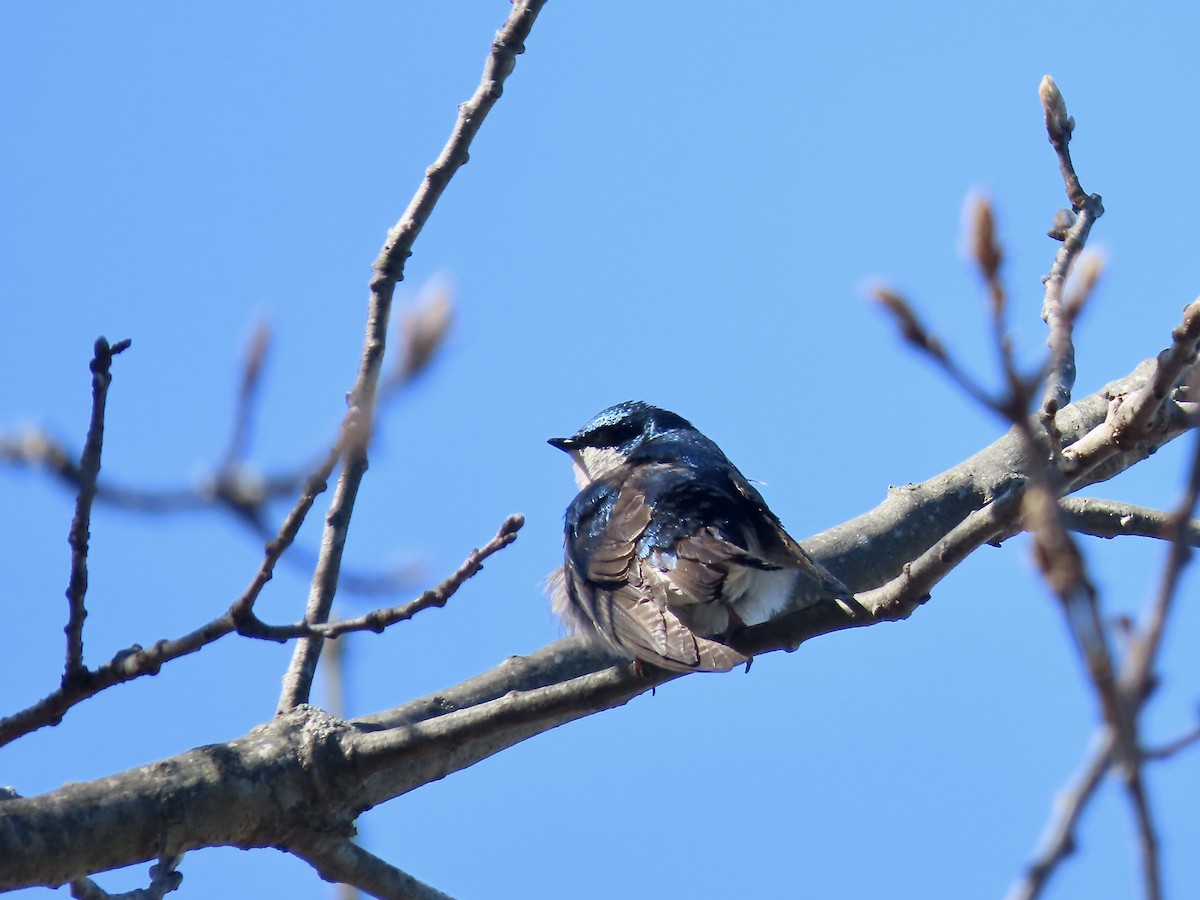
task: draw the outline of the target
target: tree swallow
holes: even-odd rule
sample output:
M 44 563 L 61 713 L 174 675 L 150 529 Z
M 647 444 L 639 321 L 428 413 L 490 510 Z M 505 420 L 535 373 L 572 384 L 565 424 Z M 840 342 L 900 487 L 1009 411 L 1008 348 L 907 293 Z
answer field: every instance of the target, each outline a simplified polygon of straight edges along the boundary
M 601 638 L 625 656 L 671 671 L 724 671 L 750 660 L 724 642 L 737 627 L 765 622 L 799 593 L 817 600 L 852 597 L 852 591 L 810 558 L 786 531 L 761 496 L 717 446 L 680 415 L 637 401 L 629 401 L 603 410 L 571 437 L 549 439 L 549 443 L 571 455 L 580 491 L 565 513 L 565 565 L 551 576 L 552 607 L 571 631 Z

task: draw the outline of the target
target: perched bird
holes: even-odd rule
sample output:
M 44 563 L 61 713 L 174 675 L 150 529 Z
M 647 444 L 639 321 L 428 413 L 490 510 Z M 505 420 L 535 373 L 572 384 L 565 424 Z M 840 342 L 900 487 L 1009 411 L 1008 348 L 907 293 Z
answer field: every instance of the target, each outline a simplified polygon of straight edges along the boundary
M 580 491 L 565 513 L 565 565 L 551 576 L 553 609 L 573 632 L 601 637 L 626 656 L 671 671 L 725 671 L 749 659 L 723 641 L 739 626 L 764 623 L 799 591 L 812 599 L 852 597 L 848 588 L 810 558 L 784 528 L 757 491 L 712 441 L 680 415 L 632 400 L 603 410 L 571 437 L 549 439 L 549 443 L 571 455 Z

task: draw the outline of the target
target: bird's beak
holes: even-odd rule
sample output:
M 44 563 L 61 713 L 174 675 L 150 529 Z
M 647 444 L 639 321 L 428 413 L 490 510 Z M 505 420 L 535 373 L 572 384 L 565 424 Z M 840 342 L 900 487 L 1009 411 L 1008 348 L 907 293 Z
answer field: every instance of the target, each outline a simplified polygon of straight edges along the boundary
M 552 438 L 547 441 L 550 445 L 565 452 L 569 452 L 573 449 L 575 442 L 573 438 Z

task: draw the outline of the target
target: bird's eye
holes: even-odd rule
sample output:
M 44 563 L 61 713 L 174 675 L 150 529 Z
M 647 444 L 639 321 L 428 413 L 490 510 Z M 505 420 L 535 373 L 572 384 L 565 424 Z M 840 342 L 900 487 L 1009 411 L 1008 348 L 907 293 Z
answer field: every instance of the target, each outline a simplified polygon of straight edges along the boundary
M 627 443 L 635 438 L 640 434 L 641 430 L 636 423 L 629 421 L 621 421 L 599 427 L 592 431 L 587 437 L 587 444 L 596 447 L 618 447 Z

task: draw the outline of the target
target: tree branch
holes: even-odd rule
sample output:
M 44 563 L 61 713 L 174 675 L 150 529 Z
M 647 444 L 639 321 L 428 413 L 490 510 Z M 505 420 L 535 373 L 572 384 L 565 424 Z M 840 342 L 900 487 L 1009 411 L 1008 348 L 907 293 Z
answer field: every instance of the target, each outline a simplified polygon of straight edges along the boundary
M 0 801 L 0 858 L 15 861 L 0 873 L 0 888 L 58 883 L 96 871 L 202 846 L 281 846 L 296 838 L 296 822 L 322 822 L 324 833 L 348 835 L 359 812 L 461 769 L 559 724 L 619 705 L 672 679 L 663 672 L 641 677 L 612 656 L 577 639 L 564 639 L 525 657 L 515 657 L 462 684 L 347 724 L 303 706 L 235 741 L 203 748 L 149 766 L 31 798 Z M 973 506 L 995 508 L 1040 460 L 1031 460 L 1011 433 L 969 459 L 924 484 L 895 489 L 881 506 L 804 544 L 809 551 L 860 590 L 896 579 L 907 565 L 945 537 L 945 522 L 968 519 Z M 759 647 L 790 647 L 824 632 L 866 625 L 874 619 L 833 603 L 810 604 L 747 632 L 746 641 Z M 1104 421 L 1110 394 L 1139 391 L 1153 369 L 1145 364 L 1103 392 L 1079 400 L 1059 412 L 1056 423 L 1068 442 Z M 1114 473 L 1144 457 L 1145 447 L 1119 449 L 1104 472 Z M 1168 428 L 1149 439 L 1158 445 L 1179 432 Z
M 1052 426 L 1054 414 L 1070 401 L 1076 375 L 1073 330 L 1074 321 L 1090 289 L 1086 291 L 1071 305 L 1064 303 L 1063 293 L 1067 280 L 1076 261 L 1082 252 L 1093 224 L 1105 212 L 1099 194 L 1087 194 L 1081 186 L 1071 159 L 1069 145 L 1075 122 L 1067 113 L 1065 102 L 1054 80 L 1046 75 L 1039 88 L 1049 139 L 1057 155 L 1068 198 L 1074 212 L 1073 221 L 1065 231 L 1053 230 L 1051 236 L 1063 241 L 1045 282 L 1042 317 L 1049 327 L 1047 342 L 1050 354 L 1041 409 L 1042 426 Z M 1052 447 L 1057 451 L 1057 441 L 1052 441 Z
M 1022 878 L 1010 890 L 1006 900 L 1034 900 L 1041 895 L 1058 866 L 1075 851 L 1075 830 L 1085 808 L 1094 795 L 1110 765 L 1113 747 L 1112 731 L 1106 728 L 1097 739 L 1080 774 L 1075 781 L 1059 794 L 1039 850 L 1033 862 L 1029 864 Z
M 94 344 L 94 356 L 90 364 L 93 400 L 90 422 L 79 466 L 80 479 L 75 512 L 70 528 L 68 541 L 71 548 L 71 572 L 66 595 L 68 602 L 68 622 L 64 629 L 66 636 L 66 657 L 62 682 L 64 688 L 86 677 L 87 671 L 83 661 L 83 629 L 86 616 L 85 598 L 88 585 L 87 559 L 90 535 L 90 519 L 101 462 L 107 392 L 112 379 L 111 370 L 112 358 L 129 347 L 131 342 L 125 339 L 112 346 L 104 337 L 99 337 Z
M 404 265 L 421 230 L 455 172 L 469 160 L 469 146 L 489 112 L 502 94 L 504 82 L 511 72 L 545 0 L 518 0 L 494 41 L 478 89 L 462 107 L 452 133 L 437 160 L 431 166 L 403 216 L 391 230 L 373 268 L 366 333 L 358 376 L 347 398 L 359 437 L 349 445 L 327 519 L 306 609 L 305 621 L 312 625 L 327 622 L 337 585 L 344 545 L 357 492 L 368 465 L 367 452 L 395 285 L 403 278 Z M 284 679 L 278 707 L 281 712 L 308 701 L 323 638 L 301 638 Z
M 277 538 L 269 544 L 263 563 L 248 589 L 225 613 L 180 638 L 160 641 L 146 649 L 137 644 L 115 655 L 107 664 L 61 687 L 34 705 L 0 720 L 0 747 L 42 726 L 57 724 L 70 708 L 105 689 L 143 676 L 156 675 L 165 663 L 195 652 L 235 631 L 251 638 L 278 641 L 314 634 L 332 638 L 351 631 L 380 631 L 406 620 L 425 609 L 443 606 L 465 581 L 477 573 L 486 559 L 513 542 L 524 521 L 522 516 L 510 516 L 487 544 L 471 553 L 458 570 L 437 586 L 410 602 L 371 612 L 356 618 L 321 625 L 269 626 L 258 620 L 252 611 L 256 598 L 272 576 L 273 565 L 294 538 L 308 509 L 321 491 L 339 452 L 335 448 L 320 471 L 314 472 Z
M 375 897 L 387 900 L 452 900 L 447 895 L 423 883 L 381 859 L 348 839 L 313 834 L 291 844 L 288 849 L 309 863 L 325 881 L 352 885 Z
M 1178 524 L 1174 515 L 1166 512 L 1117 501 L 1090 498 L 1061 498 L 1059 504 L 1065 526 L 1074 531 L 1106 539 L 1122 536 L 1139 536 L 1171 541 L 1176 539 Z M 1200 520 L 1190 519 L 1184 525 L 1183 538 L 1191 547 L 1200 546 Z
M 282 642 L 295 638 L 315 636 L 332 639 L 346 633 L 366 631 L 380 633 L 390 626 L 409 619 L 425 609 L 444 606 L 463 584 L 480 571 L 485 560 L 513 542 L 524 523 L 524 516 L 512 515 L 504 522 L 496 535 L 481 548 L 474 549 L 458 569 L 436 587 L 426 591 L 414 600 L 388 608 L 374 610 L 357 618 L 338 620 L 322 624 L 269 625 L 258 620 L 249 609 L 232 611 L 239 633 L 251 637 Z
M 72 881 L 70 885 L 71 896 L 77 900 L 161 900 L 165 895 L 178 889 L 182 883 L 183 875 L 176 870 L 184 855 L 179 854 L 161 859 L 150 869 L 150 882 L 147 887 L 117 894 L 109 894 L 90 878 L 83 878 Z
M 1138 629 L 1123 662 L 1118 682 L 1121 701 L 1134 721 L 1152 692 L 1153 667 L 1182 570 L 1187 560 L 1195 523 L 1192 517 L 1200 495 L 1200 437 L 1197 438 L 1186 493 L 1169 521 L 1173 534 L 1153 534 L 1173 540 L 1161 585 L 1143 625 Z M 1030 900 L 1039 896 L 1056 870 L 1074 849 L 1074 831 L 1104 773 L 1113 763 L 1118 740 L 1110 725 L 1098 738 L 1082 777 L 1060 797 L 1041 847 L 1020 882 L 1010 891 L 1010 900 Z M 1200 728 L 1159 751 L 1147 751 L 1135 746 L 1136 761 L 1117 755 L 1134 814 L 1142 859 L 1146 897 L 1155 898 L 1162 894 L 1158 844 L 1141 768 L 1143 761 L 1167 757 L 1200 739 Z M 1151 510 L 1156 519 L 1164 514 Z

